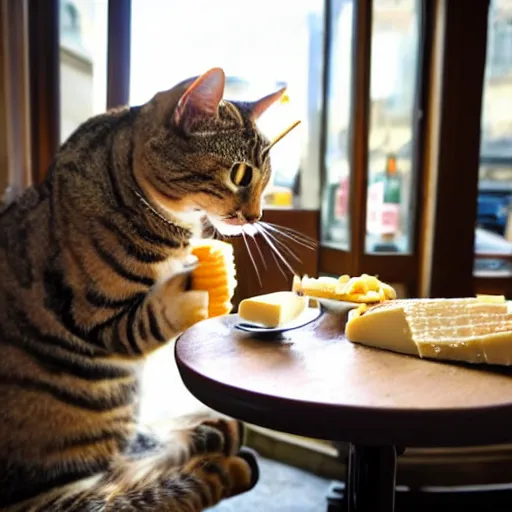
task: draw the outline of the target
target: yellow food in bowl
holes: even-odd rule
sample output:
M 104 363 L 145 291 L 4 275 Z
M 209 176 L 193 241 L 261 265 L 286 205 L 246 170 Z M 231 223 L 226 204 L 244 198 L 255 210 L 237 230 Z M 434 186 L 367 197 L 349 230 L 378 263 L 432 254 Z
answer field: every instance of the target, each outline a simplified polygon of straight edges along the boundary
M 292 291 L 311 297 L 324 298 L 336 300 L 363 303 L 376 303 L 396 299 L 396 291 L 389 285 L 379 280 L 377 277 L 366 274 L 356 277 L 351 277 L 347 275 L 343 275 L 338 278 L 325 276 L 316 278 L 294 276 L 293 280 Z

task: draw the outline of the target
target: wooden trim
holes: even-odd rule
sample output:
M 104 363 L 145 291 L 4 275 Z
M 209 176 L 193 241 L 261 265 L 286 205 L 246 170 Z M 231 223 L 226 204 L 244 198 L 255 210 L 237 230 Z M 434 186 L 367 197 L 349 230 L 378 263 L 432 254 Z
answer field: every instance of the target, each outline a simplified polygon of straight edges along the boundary
M 411 181 L 412 192 L 411 196 L 415 203 L 412 208 L 414 219 L 412 224 L 414 241 L 411 246 L 415 257 L 414 279 L 408 291 L 411 296 L 417 297 L 421 296 L 421 272 L 422 248 L 424 239 L 423 220 L 425 205 L 423 198 L 427 173 L 427 147 L 428 121 L 427 117 L 432 85 L 432 69 L 434 54 L 436 4 L 437 0 L 417 0 L 421 8 L 421 28 L 419 36 L 420 49 L 416 79 L 417 83 L 414 111 L 415 119 L 413 126 L 413 134 L 414 148 L 412 158 L 413 177 Z
M 29 87 L 28 76 L 28 13 L 26 0 L 19 0 L 14 2 L 10 0 L 0 0 L 0 7 L 0 186 L 0 202 L 8 203 L 31 184 Z
M 444 0 L 431 0 L 430 7 L 433 14 L 431 45 L 431 64 L 427 74 L 430 85 L 427 102 L 427 108 L 424 113 L 426 117 L 426 128 L 424 136 L 424 145 L 423 174 L 419 189 L 419 203 L 423 206 L 418 221 L 420 226 L 419 230 L 420 234 L 418 241 L 419 260 L 418 297 L 428 297 L 430 292 L 430 285 L 434 237 L 434 231 L 437 179 L 437 160 L 439 149 L 439 141 L 438 132 L 440 124 L 440 112 L 438 106 L 441 100 L 442 82 L 442 64 L 444 48 L 445 19 L 443 5 Z
M 59 0 L 29 0 L 29 47 L 31 114 L 32 166 L 33 182 L 38 183 L 42 181 L 60 145 L 60 83 L 59 40 Z
M 130 76 L 131 34 L 131 0 L 109 0 L 108 7 L 108 42 L 107 65 L 107 109 L 129 104 Z
M 486 276 L 477 274 L 473 278 L 473 282 L 475 293 L 497 295 L 503 295 L 508 299 L 512 298 L 512 276 L 497 277 L 493 275 Z
M 29 34 L 30 78 L 32 153 L 32 173 L 35 184 L 42 181 L 60 145 L 60 76 L 59 53 L 59 0 L 48 0 L 44 3 L 37 0 L 29 0 Z
M 501 260 L 512 261 L 512 254 L 496 253 L 491 253 L 479 252 L 474 254 L 475 259 L 496 259 Z
M 350 274 L 356 275 L 362 272 L 361 257 L 365 251 L 366 219 L 368 176 L 368 147 L 370 96 L 371 62 L 372 27 L 372 12 L 373 2 L 369 0 L 360 0 L 354 4 L 354 35 L 352 61 L 352 83 L 351 138 L 350 165 L 351 169 L 349 202 L 350 220 L 350 253 L 351 257 Z
M 423 294 L 434 297 L 473 296 L 474 227 L 476 219 L 482 95 L 484 79 L 489 0 L 473 0 L 469 9 L 466 2 L 440 0 L 439 23 L 442 23 L 442 57 L 437 63 L 437 77 L 440 82 L 437 101 L 431 103 L 433 110 L 439 108 L 439 112 L 432 112 L 431 117 L 438 117 L 438 121 L 430 124 L 431 173 L 430 178 L 437 181 L 435 190 L 430 189 L 425 200 L 430 201 L 431 218 L 425 221 L 424 227 L 432 232 L 431 257 L 425 260 L 428 269 L 423 269 L 428 282 L 423 283 Z
M 332 0 L 324 0 L 324 26 L 323 49 L 322 87 L 322 93 L 320 117 L 320 130 L 319 151 L 320 163 L 319 167 L 320 175 L 320 200 L 323 201 L 323 193 L 327 179 L 327 171 L 326 160 L 327 144 L 329 101 L 330 89 L 329 91 L 330 72 L 332 33 L 331 29 L 332 5 Z

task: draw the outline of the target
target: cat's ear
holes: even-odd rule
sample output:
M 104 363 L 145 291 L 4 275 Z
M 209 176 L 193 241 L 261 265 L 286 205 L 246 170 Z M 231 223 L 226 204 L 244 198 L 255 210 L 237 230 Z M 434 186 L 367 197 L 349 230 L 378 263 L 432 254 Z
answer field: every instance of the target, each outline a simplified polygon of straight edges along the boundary
M 218 112 L 218 107 L 224 93 L 225 81 L 225 75 L 223 70 L 219 68 L 213 68 L 208 71 L 196 79 L 187 89 L 182 95 L 175 108 L 173 115 L 173 120 L 176 126 L 182 127 L 185 131 L 190 131 L 199 120 L 205 117 L 216 116 Z
M 276 102 L 281 99 L 286 90 L 286 87 L 283 88 L 260 99 L 256 101 L 251 103 L 251 116 L 253 120 L 257 120 L 268 108 Z

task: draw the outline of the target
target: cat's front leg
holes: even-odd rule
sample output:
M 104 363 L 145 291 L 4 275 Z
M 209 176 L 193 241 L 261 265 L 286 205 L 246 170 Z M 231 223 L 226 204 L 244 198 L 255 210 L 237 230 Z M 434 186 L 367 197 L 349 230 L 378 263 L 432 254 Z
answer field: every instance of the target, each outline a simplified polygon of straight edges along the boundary
M 208 317 L 208 293 L 203 291 L 187 290 L 190 268 L 174 275 L 166 281 L 160 284 L 141 300 L 95 329 L 94 338 L 90 341 L 105 348 L 114 353 L 136 357 L 140 357 L 151 352 L 177 336 L 196 323 Z

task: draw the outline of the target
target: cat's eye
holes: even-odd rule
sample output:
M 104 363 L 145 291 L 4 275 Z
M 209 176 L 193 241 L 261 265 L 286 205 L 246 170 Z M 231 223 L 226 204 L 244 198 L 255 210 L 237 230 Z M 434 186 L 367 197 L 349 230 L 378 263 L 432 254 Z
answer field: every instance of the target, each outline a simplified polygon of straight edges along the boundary
M 239 187 L 247 187 L 252 182 L 253 176 L 253 170 L 251 166 L 244 163 L 235 163 L 232 168 L 230 174 L 230 178 L 233 183 Z

